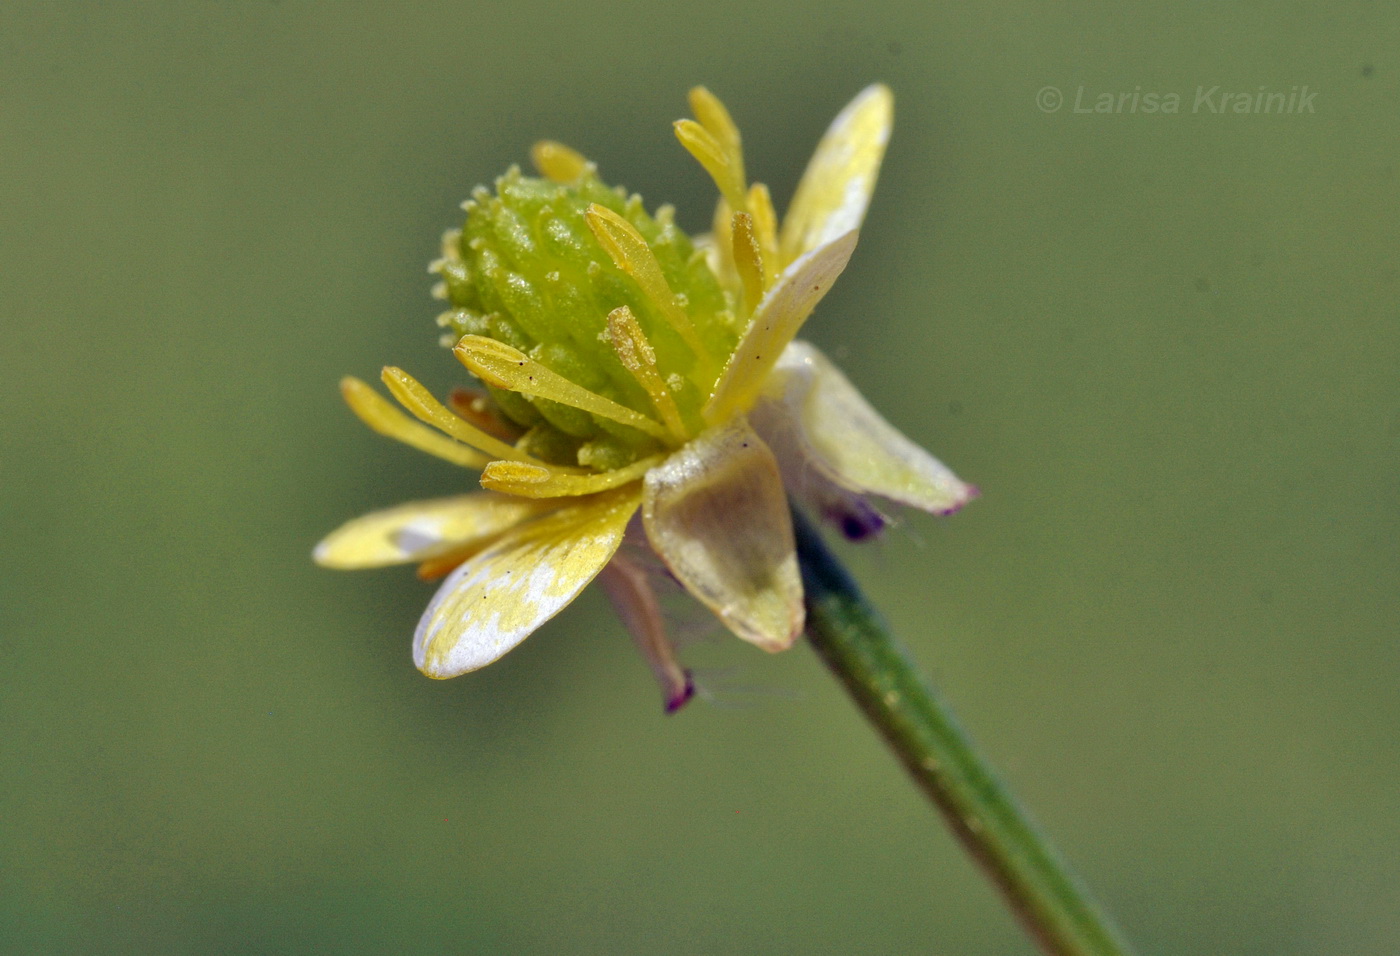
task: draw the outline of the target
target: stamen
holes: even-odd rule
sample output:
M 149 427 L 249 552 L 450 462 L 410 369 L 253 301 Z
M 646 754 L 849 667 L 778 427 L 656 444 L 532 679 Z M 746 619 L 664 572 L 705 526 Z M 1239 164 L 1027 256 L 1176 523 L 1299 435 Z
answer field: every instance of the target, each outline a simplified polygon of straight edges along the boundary
M 616 213 L 598 204 L 592 204 L 585 215 L 588 225 L 618 267 L 634 279 L 671 325 L 701 361 L 711 364 L 711 357 L 699 338 L 689 317 L 676 299 L 653 252 L 644 239 L 628 221 Z
M 740 132 L 723 103 L 703 85 L 690 89 L 688 98 L 692 111 L 702 127 L 710 134 L 725 153 L 731 172 L 742 188 L 745 178 Z
M 623 365 L 648 394 L 654 407 L 677 442 L 683 443 L 690 437 L 671 393 L 658 372 L 654 350 L 635 317 L 626 305 L 616 309 L 608 315 L 608 334 L 611 345 Z
M 711 177 L 720 191 L 734 209 L 743 209 L 746 204 L 746 192 L 742 168 L 736 170 L 723 147 L 709 131 L 693 120 L 679 120 L 674 123 L 675 134 L 682 145 L 695 158 Z
M 487 384 L 529 396 L 550 400 L 635 428 L 654 438 L 664 441 L 670 438 L 667 430 L 658 422 L 634 410 L 595 393 L 564 378 L 524 353 L 504 343 L 481 336 L 467 335 L 455 346 L 454 351 L 461 362 L 475 375 Z
M 567 185 L 576 182 L 587 170 L 591 164 L 583 155 L 560 143 L 549 140 L 542 140 L 534 145 L 531 150 L 531 158 L 534 166 L 545 177 L 555 182 Z
M 762 183 L 754 183 L 750 188 L 748 196 L 748 210 L 753 219 L 753 228 L 761 251 L 764 270 L 764 285 L 765 291 L 775 281 L 778 270 L 779 247 L 777 235 L 777 218 L 767 186 Z
M 743 302 L 745 313 L 750 315 L 754 313 L 763 295 L 765 287 L 765 272 L 762 252 L 755 234 L 753 217 L 747 213 L 734 213 L 732 221 L 732 248 L 735 266 L 743 287 Z
M 619 553 L 614 556 L 598 578 L 615 610 L 646 660 L 661 688 L 666 712 L 673 713 L 694 695 L 694 685 L 689 673 L 678 662 L 672 645 L 666 634 L 660 604 L 646 575 L 646 571 Z
M 490 435 L 453 414 L 436 400 L 427 389 L 398 367 L 384 367 L 381 377 L 393 396 L 410 412 L 424 422 L 432 425 L 454 438 L 479 450 L 494 458 L 536 463 L 535 459 L 510 445 Z
M 419 450 L 458 465 L 475 470 L 483 469 L 490 459 L 479 451 L 461 444 L 410 419 L 362 380 L 352 377 L 341 379 L 340 387 L 342 395 L 347 404 L 360 420 L 377 433 L 395 439 Z
M 623 468 L 591 475 L 563 474 L 538 464 L 504 461 L 490 462 L 483 471 L 481 478 L 482 488 L 528 498 L 539 498 L 587 495 L 616 488 L 641 478 L 649 470 L 662 462 L 666 456 L 657 455 L 639 460 Z

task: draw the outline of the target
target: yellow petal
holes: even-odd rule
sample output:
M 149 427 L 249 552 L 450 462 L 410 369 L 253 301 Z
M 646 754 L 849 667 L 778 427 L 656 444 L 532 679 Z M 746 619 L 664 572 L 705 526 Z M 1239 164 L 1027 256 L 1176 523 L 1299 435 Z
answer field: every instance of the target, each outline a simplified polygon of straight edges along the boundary
M 787 648 L 801 631 L 804 620 L 801 584 L 796 561 L 790 515 L 777 464 L 767 447 L 741 416 L 721 427 L 707 431 L 648 473 L 644 481 L 643 518 L 650 544 L 684 587 L 721 619 L 734 634 L 772 652 Z
M 978 495 L 975 488 L 959 480 L 951 470 L 899 432 L 874 410 L 842 372 L 811 344 L 797 340 L 788 347 L 775 371 L 771 387 L 781 391 L 781 398 L 808 462 L 838 485 L 861 494 L 871 493 L 933 513 L 950 514 Z
M 880 83 L 863 90 L 835 119 L 820 142 L 798 186 L 781 230 L 781 247 L 784 262 L 792 262 L 802 255 L 860 226 L 874 188 L 893 120 L 893 97 L 889 89 Z
M 430 677 L 445 678 L 475 670 L 498 659 L 568 604 L 599 573 L 620 545 L 626 526 L 637 507 L 640 494 L 633 488 L 583 500 L 516 528 L 457 568 L 442 584 L 419 623 L 414 639 L 414 658 L 418 668 Z
M 763 389 L 770 372 L 812 311 L 845 267 L 854 249 L 859 234 L 853 231 L 808 253 L 785 270 L 761 301 L 739 343 L 729 360 L 704 411 L 705 419 L 712 424 L 722 423 L 734 414 L 748 409 Z
M 358 569 L 421 561 L 494 537 L 522 522 L 557 507 L 557 503 L 520 498 L 488 492 L 407 503 L 367 514 L 352 520 L 327 536 L 316 548 L 313 554 L 315 561 L 322 566 L 339 569 Z

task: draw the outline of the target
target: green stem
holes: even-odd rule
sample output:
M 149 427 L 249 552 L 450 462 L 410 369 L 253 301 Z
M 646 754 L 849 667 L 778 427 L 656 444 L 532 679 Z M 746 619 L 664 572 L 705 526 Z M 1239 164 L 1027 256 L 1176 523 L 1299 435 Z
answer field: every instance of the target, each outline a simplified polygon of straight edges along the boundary
M 1054 956 L 1128 956 L 1132 950 L 990 769 L 948 707 L 931 686 L 809 522 L 793 512 L 807 605 L 808 639 L 945 818 L 971 855 L 982 865 L 1018 917 L 1047 954 Z

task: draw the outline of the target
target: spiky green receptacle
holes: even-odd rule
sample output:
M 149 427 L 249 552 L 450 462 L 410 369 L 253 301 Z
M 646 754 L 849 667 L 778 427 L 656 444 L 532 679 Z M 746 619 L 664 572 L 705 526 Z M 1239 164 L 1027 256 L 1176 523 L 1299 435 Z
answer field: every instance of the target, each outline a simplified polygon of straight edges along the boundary
M 644 414 L 655 416 L 649 397 L 620 362 L 607 337 L 607 313 L 623 305 L 631 309 L 656 352 L 658 370 L 667 383 L 687 424 L 699 430 L 701 406 L 738 339 L 734 307 L 690 238 L 673 223 L 671 207 L 662 206 L 652 218 L 638 196 L 605 186 L 591 169 L 569 185 L 523 176 L 515 167 L 497 180 L 495 194 L 481 186 L 464 206 L 467 216 L 461 233 L 449 233 L 437 270 L 452 308 L 438 318 L 452 342 L 468 333 L 492 338 L 522 350 L 567 379 Z M 552 402 L 492 388 L 491 392 L 505 414 L 527 430 L 527 449 L 549 462 L 610 470 L 661 450 L 656 440 L 632 428 Z M 631 277 L 618 268 L 587 226 L 585 211 L 595 202 L 627 218 L 651 247 L 666 279 L 715 361 L 699 360 Z

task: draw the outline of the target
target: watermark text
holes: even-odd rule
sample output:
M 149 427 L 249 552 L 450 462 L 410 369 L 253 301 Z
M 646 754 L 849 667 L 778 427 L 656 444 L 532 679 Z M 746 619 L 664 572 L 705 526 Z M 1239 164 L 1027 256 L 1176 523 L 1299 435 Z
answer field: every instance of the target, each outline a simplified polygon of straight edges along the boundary
M 1195 114 L 1236 115 L 1292 115 L 1315 114 L 1318 91 L 1305 84 L 1285 87 L 1258 86 L 1252 89 L 1233 88 L 1218 84 L 1201 84 L 1190 90 L 1146 89 L 1139 84 L 1131 89 L 1101 90 L 1084 85 L 1077 86 L 1068 97 L 1059 87 L 1045 86 L 1036 92 L 1035 101 L 1037 108 L 1046 114 L 1061 112 L 1090 115 L 1172 115 Z

